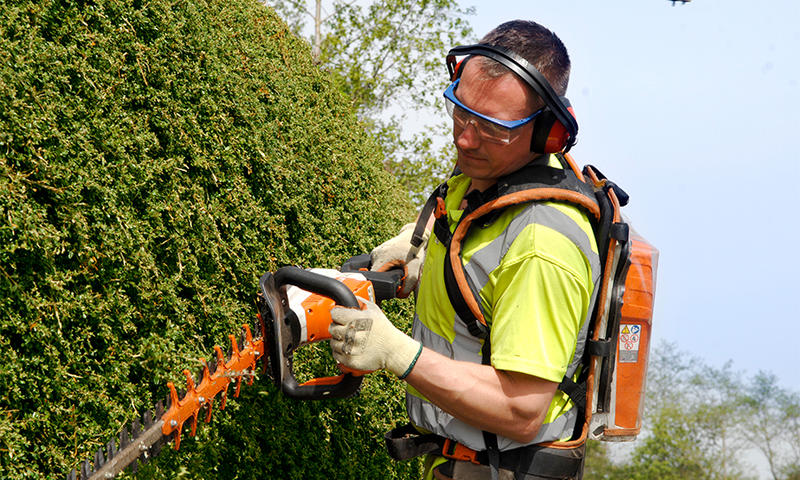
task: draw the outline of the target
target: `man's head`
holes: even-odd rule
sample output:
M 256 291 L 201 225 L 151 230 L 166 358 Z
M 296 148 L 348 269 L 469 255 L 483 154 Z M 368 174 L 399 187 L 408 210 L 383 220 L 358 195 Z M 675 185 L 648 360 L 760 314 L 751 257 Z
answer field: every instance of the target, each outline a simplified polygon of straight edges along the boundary
M 448 108 L 454 120 L 454 139 L 458 152 L 458 165 L 464 173 L 472 178 L 474 187 L 483 190 L 492 184 L 500 177 L 516 170 L 527 164 L 538 154 L 531 151 L 534 125 L 543 107 L 565 92 L 569 75 L 569 58 L 563 45 L 553 33 L 534 22 L 512 21 L 499 26 L 481 40 L 481 44 L 509 50 L 538 69 L 555 91 L 546 103 L 528 83 L 506 66 L 486 56 L 475 54 L 462 64 L 458 80 L 446 92 Z M 511 129 L 501 126 L 497 125 L 510 125 Z
M 502 24 L 491 31 L 481 39 L 480 44 L 503 47 L 519 55 L 541 72 L 559 96 L 566 95 L 571 65 L 566 47 L 556 35 L 546 28 L 534 22 L 519 20 L 514 20 Z M 490 76 L 498 76 L 511 72 L 506 66 L 486 57 L 476 57 L 475 60 L 482 65 L 482 70 Z

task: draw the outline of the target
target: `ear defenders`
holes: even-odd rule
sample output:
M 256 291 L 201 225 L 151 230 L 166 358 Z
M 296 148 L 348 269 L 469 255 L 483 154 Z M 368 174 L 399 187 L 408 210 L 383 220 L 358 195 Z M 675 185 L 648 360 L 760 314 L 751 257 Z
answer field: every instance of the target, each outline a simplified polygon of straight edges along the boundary
M 562 151 L 567 152 L 576 142 L 578 126 L 571 104 L 567 98 L 558 96 L 548 81 L 536 68 L 523 58 L 515 53 L 503 47 L 483 44 L 459 46 L 450 50 L 446 58 L 446 62 L 450 76 L 453 81 L 461 76 L 464 66 L 471 56 L 478 55 L 490 58 L 505 66 L 514 73 L 533 89 L 545 103 L 545 110 L 534 119 L 531 151 L 539 153 L 554 153 Z M 455 61 L 458 56 L 468 56 L 460 62 Z

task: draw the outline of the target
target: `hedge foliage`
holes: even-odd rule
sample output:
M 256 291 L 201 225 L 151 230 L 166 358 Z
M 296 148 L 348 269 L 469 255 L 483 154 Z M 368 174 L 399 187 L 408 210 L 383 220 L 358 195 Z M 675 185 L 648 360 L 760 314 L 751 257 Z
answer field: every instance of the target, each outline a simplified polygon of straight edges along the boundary
M 255 0 L 33 0 L 0 3 L 0 418 L 0 479 L 63 478 L 71 469 L 166 394 L 166 381 L 182 382 L 181 369 L 194 368 L 243 323 L 252 321 L 258 276 L 286 264 L 332 267 L 382 241 L 414 213 L 405 195 L 381 168 L 379 148 L 361 130 L 347 100 L 311 62 L 308 45 L 291 35 L 281 20 Z M 417 463 L 395 464 L 382 452 L 381 433 L 403 416 L 399 381 L 373 373 L 360 396 L 343 401 L 299 402 L 286 399 L 263 377 L 247 388 L 192 439 L 184 436 L 179 452 L 164 452 L 135 478 L 259 479 L 272 478 L 408 478 L 419 472 Z M 322 348 L 306 356 L 308 372 L 329 368 L 331 360 Z M 397 317 L 407 317 L 408 305 L 394 304 Z

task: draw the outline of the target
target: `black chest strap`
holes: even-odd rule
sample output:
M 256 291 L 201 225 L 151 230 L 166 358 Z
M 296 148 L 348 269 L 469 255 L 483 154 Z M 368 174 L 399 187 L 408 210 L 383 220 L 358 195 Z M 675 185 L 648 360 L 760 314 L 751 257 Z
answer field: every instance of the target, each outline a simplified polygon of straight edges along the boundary
M 550 156 L 543 156 L 519 170 L 498 180 L 492 187 L 483 192 L 475 190 L 464 196 L 467 204 L 452 233 L 444 203 L 447 192 L 446 183 L 436 189 L 426 205 L 437 205 L 431 208 L 436 216 L 433 232 L 437 239 L 445 246 L 444 279 L 448 298 L 456 313 L 472 335 L 485 340 L 490 334 L 478 288 L 464 271 L 462 255 L 463 242 L 474 229 L 488 227 L 507 209 L 523 203 L 555 201 L 573 204 L 587 211 L 591 217 L 598 218 L 600 213 L 592 186 L 579 179 L 561 156 L 556 156 L 562 163 L 562 168 L 549 167 L 546 163 Z

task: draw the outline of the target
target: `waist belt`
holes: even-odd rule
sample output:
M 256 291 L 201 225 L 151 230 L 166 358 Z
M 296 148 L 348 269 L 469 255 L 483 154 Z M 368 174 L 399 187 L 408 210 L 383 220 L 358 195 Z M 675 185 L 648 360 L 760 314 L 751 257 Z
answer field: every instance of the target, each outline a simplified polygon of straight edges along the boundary
M 585 443 L 573 448 L 554 448 L 537 445 L 531 445 L 500 452 L 499 468 L 519 473 L 557 479 L 575 478 L 582 469 L 585 447 Z M 396 460 L 405 460 L 427 454 L 433 454 L 460 461 L 469 461 L 476 464 L 489 465 L 489 459 L 486 451 L 476 451 L 450 439 L 434 434 L 422 434 L 412 424 L 393 429 L 385 434 L 386 446 L 391 457 Z

